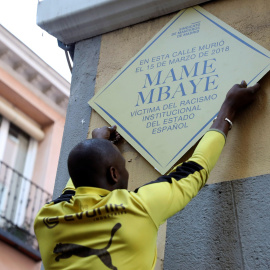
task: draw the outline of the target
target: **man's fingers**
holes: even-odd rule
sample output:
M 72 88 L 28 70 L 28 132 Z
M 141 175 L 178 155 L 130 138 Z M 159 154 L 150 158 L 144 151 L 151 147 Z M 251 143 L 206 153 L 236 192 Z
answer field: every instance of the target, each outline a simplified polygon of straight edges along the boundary
M 254 94 L 260 90 L 260 85 L 261 84 L 257 83 L 256 84 L 250 87 L 247 88 L 253 93 L 251 94 Z
M 238 85 L 242 88 L 246 88 L 250 90 L 251 90 L 252 93 L 256 93 L 260 88 L 260 87 L 259 83 L 256 83 L 255 85 L 248 87 L 247 88 L 247 84 L 245 80 L 244 80 Z
M 118 132 L 116 135 L 116 139 L 119 140 L 121 139 L 121 136 Z
M 117 128 L 117 127 L 118 126 L 114 125 L 110 127 L 108 127 L 108 128 L 110 132 L 111 133 L 115 132 Z
M 245 80 L 243 80 L 240 85 L 240 87 L 246 88 L 247 86 L 247 84 Z

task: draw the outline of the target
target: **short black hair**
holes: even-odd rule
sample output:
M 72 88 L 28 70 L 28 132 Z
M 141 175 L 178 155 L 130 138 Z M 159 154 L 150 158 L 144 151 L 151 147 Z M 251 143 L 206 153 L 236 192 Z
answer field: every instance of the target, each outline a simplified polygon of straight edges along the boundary
M 75 187 L 76 188 L 82 186 L 89 186 L 98 187 L 97 179 L 99 179 L 102 175 L 105 176 L 109 167 L 113 165 L 119 154 L 117 150 L 113 144 L 109 141 L 104 139 L 88 139 L 81 142 L 74 147 L 71 151 L 68 158 L 68 170 L 71 178 Z

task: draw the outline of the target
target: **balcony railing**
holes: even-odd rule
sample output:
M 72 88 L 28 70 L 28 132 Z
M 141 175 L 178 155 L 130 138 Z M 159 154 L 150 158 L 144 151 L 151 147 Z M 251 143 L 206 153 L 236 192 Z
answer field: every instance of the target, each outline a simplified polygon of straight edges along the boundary
M 20 173 L 1 161 L 0 162 L 0 227 L 1 231 L 7 232 L 35 250 L 38 250 L 38 244 L 34 234 L 33 225 L 35 216 L 41 207 L 44 204 L 52 199 L 52 195 L 33 182 L 26 178 Z

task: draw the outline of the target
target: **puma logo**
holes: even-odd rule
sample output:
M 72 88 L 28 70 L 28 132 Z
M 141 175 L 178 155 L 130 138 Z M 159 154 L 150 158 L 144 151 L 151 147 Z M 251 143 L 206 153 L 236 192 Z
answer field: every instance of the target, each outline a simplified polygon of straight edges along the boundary
M 97 255 L 104 264 L 110 269 L 117 270 L 117 267 L 113 266 L 112 264 L 112 260 L 110 254 L 107 250 L 108 250 L 112 243 L 112 239 L 117 230 L 121 227 L 121 223 L 117 223 L 112 229 L 110 239 L 106 247 L 102 249 L 95 249 L 87 247 L 80 245 L 69 243 L 64 244 L 60 243 L 56 244 L 55 248 L 54 248 L 53 252 L 57 254 L 60 253 L 54 260 L 58 262 L 61 259 L 65 259 L 69 258 L 73 255 L 80 257 L 87 257 L 93 255 Z

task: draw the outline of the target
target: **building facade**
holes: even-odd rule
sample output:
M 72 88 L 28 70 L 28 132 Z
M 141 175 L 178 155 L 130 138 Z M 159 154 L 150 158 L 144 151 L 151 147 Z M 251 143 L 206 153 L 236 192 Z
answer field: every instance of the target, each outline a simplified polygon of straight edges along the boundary
M 40 207 L 52 198 L 53 186 L 56 173 L 69 95 L 69 83 L 2 26 L 0 26 L 0 269 L 19 269 L 39 269 L 41 262 L 38 246 L 33 231 L 33 222 L 36 214 Z
M 261 90 L 255 103 L 249 108 L 239 114 L 228 137 L 225 148 L 205 187 L 193 201 L 182 211 L 170 219 L 159 231 L 158 244 L 158 261 L 155 269 L 270 269 L 269 209 L 270 149 L 268 130 L 270 103 L 269 87 L 270 77 L 268 73 L 260 82 Z M 206 10 L 265 48 L 270 50 L 269 15 L 270 7 L 267 0 L 259 0 L 255 3 L 251 0 L 203 1 L 136 1 L 136 6 L 129 1 L 101 1 L 102 4 L 91 7 L 84 6 L 85 0 L 69 8 L 75 10 L 59 17 L 47 14 L 49 23 L 45 23 L 46 11 L 53 1 L 48 0 L 40 3 L 38 10 L 38 21 L 41 27 L 66 44 L 75 43 L 75 51 L 70 98 L 55 189 L 55 195 L 60 193 L 65 185 L 64 179 L 69 179 L 65 163 L 68 153 L 77 142 L 90 136 L 92 129 L 108 124 L 97 113 L 91 110 L 87 102 L 96 93 L 176 14 L 174 12 L 192 5 L 199 4 Z M 158 177 L 159 173 L 144 160 L 138 152 L 124 141 L 119 147 L 127 161 L 127 167 L 130 173 L 129 189 L 133 190 L 137 187 Z M 87 15 L 94 13 L 98 17 L 88 16 L 93 23 L 87 24 Z M 187 159 L 195 148 L 192 148 L 181 160 Z M 169 4 L 174 3 L 174 8 L 162 6 L 162 2 Z M 76 22 L 76 15 L 81 18 Z M 75 26 L 77 22 L 78 32 Z

